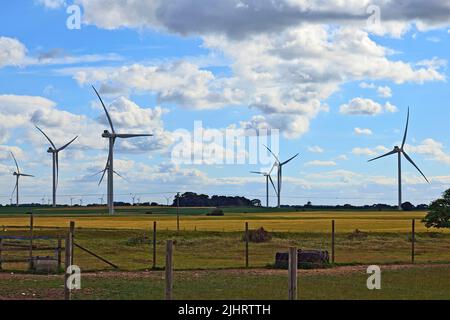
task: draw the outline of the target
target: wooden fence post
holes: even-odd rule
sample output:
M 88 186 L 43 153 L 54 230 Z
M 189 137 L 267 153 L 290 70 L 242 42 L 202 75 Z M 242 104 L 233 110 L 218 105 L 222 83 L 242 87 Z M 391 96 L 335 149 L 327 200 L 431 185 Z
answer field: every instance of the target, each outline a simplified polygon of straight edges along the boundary
M 247 221 L 245 224 L 245 264 L 246 268 L 249 268 L 249 224 Z
M 58 234 L 58 237 L 57 242 L 58 240 L 57 247 L 57 258 L 58 268 L 58 272 L 60 272 L 62 265 L 62 244 L 61 235 Z
M 34 217 L 32 211 L 30 214 L 30 224 L 29 228 L 30 232 L 29 253 L 29 269 L 30 271 L 33 270 L 34 266 L 33 255 L 33 246 L 34 228 Z
M 412 222 L 412 246 L 411 259 L 413 265 L 415 262 L 415 219 L 413 219 Z
M 297 300 L 297 281 L 298 259 L 298 252 L 297 248 L 293 247 L 289 248 L 289 300 Z
M 153 226 L 153 264 L 152 269 L 156 269 L 157 262 L 156 259 L 156 249 L 157 242 L 156 244 L 157 238 L 157 223 L 158 222 L 154 221 Z
M 64 281 L 64 299 L 67 300 L 71 300 L 71 291 L 69 287 L 68 286 L 69 275 L 67 271 L 71 265 L 72 256 L 71 249 L 72 248 L 71 237 L 70 233 L 68 233 L 65 239 L 65 260 Z
M 173 298 L 173 242 L 172 240 L 168 240 L 166 244 L 166 256 L 165 277 L 165 299 L 168 300 L 172 300 Z
M 336 263 L 335 262 L 335 220 L 332 220 L 332 243 L 331 247 L 332 251 L 332 264 Z
M 70 261 L 70 265 L 73 265 L 74 263 L 74 245 L 75 227 L 75 222 L 71 221 L 70 224 L 69 234 L 70 240 Z
M 3 247 L 2 240 L 0 237 L 0 272 L 2 269 L 2 249 Z

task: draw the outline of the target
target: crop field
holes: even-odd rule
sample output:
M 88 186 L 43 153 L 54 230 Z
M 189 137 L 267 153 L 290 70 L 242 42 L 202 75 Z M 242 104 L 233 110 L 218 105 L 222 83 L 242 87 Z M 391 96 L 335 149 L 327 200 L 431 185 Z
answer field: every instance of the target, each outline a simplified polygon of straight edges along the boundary
M 370 232 L 409 232 L 411 228 L 411 220 L 415 218 L 419 221 L 425 216 L 425 212 L 413 212 L 409 213 L 368 211 L 361 212 L 353 211 L 314 211 L 310 212 L 260 209 L 256 208 L 225 209 L 225 217 L 207 217 L 206 213 L 210 212 L 211 208 L 180 208 L 181 229 L 187 231 L 211 231 L 230 232 L 243 231 L 245 221 L 253 228 L 263 227 L 272 232 L 293 232 L 324 233 L 330 231 L 331 220 L 336 219 L 336 232 L 352 232 L 358 229 Z M 76 221 L 77 227 L 93 229 L 149 229 L 155 220 L 161 230 L 176 230 L 176 208 L 138 208 L 119 208 L 116 215 L 111 217 L 107 215 L 104 208 L 42 209 L 4 208 L 0 209 L 0 225 L 24 226 L 29 223 L 29 217 L 23 213 L 32 211 L 35 215 L 35 224 L 39 226 L 66 227 L 70 221 Z M 417 223 L 417 232 L 423 232 L 427 231 L 423 224 Z
M 403 285 L 409 274 L 419 279 L 436 277 L 449 271 L 450 257 L 450 232 L 426 230 L 421 221 L 426 212 L 355 212 L 351 211 L 333 212 L 320 211 L 300 212 L 228 209 L 223 217 L 209 217 L 205 215 L 211 209 L 201 208 L 180 209 L 180 232 L 176 231 L 176 211 L 172 208 L 150 208 L 153 212 L 149 214 L 149 208 L 120 208 L 115 216 L 108 216 L 94 208 L 65 210 L 34 210 L 35 235 L 64 235 L 70 221 L 76 221 L 75 242 L 118 265 L 118 271 L 75 247 L 74 262 L 85 272 L 94 273 L 86 281 L 88 288 L 97 288 L 80 292 L 77 299 L 102 298 L 122 299 L 126 297 L 140 299 L 161 299 L 163 280 L 158 270 L 164 269 L 166 239 L 175 240 L 174 266 L 178 280 L 185 274 L 187 281 L 179 281 L 177 296 L 181 299 L 188 297 L 190 287 L 196 299 L 207 298 L 227 299 L 231 297 L 257 299 L 283 299 L 285 276 L 282 270 L 272 270 L 276 252 L 286 252 L 289 247 L 294 246 L 303 249 L 314 249 L 331 250 L 331 219 L 336 221 L 336 268 L 373 264 L 392 266 L 411 263 L 411 220 L 416 218 L 416 263 L 424 268 L 431 265 L 433 274 L 421 274 L 421 268 L 407 271 L 389 271 L 390 277 Z M 233 291 L 239 284 L 239 272 L 230 272 L 237 269 L 245 271 L 245 244 L 243 240 L 245 222 L 249 222 L 250 230 L 263 227 L 273 235 L 270 241 L 262 243 L 250 243 L 249 250 L 250 270 L 266 270 L 260 278 L 249 273 L 248 288 L 242 288 L 242 294 Z M 360 296 L 357 288 L 352 292 L 350 282 L 366 278 L 365 273 L 333 274 L 333 268 L 324 277 L 312 274 L 299 280 L 306 287 L 319 283 L 325 289 L 327 281 L 338 281 L 346 292 L 341 298 L 371 298 L 367 294 Z M 19 212 L 4 212 L 0 213 L 0 235 L 28 235 L 29 216 Z M 433 288 L 428 288 L 429 292 L 412 296 L 408 290 L 394 291 L 380 295 L 375 294 L 373 298 L 402 297 L 444 298 L 443 293 L 450 297 L 450 286 L 444 282 Z M 233 290 L 216 291 L 212 296 L 202 296 L 203 286 L 207 289 L 215 272 L 224 272 L 222 280 L 216 285 L 220 288 L 229 284 Z M 153 221 L 157 221 L 157 270 L 152 272 L 152 255 Z M 42 276 L 36 276 L 29 292 L 45 292 L 53 281 L 41 283 Z M 337 286 L 327 293 L 311 291 L 310 299 L 336 298 L 341 287 Z M 23 264 L 3 264 L 4 271 L 22 273 L 27 266 Z M 100 271 L 104 272 L 113 271 L 122 275 L 109 280 L 94 276 Z M 22 282 L 7 281 L 15 291 L 30 282 L 25 277 Z M 143 284 L 133 276 L 137 272 L 140 277 L 157 279 Z M 272 283 L 270 293 L 260 288 L 263 283 Z M 132 294 L 133 280 L 142 291 Z M 188 285 L 198 278 L 197 286 Z M 38 227 L 59 227 L 50 229 L 42 229 Z M 42 285 L 44 291 L 35 291 Z M 23 225 L 22 229 L 10 228 Z M 5 251 L 4 256 L 13 254 Z M 442 292 L 441 286 L 448 286 Z M 354 233 L 357 228 L 361 233 Z M 125 291 L 119 292 L 119 287 Z

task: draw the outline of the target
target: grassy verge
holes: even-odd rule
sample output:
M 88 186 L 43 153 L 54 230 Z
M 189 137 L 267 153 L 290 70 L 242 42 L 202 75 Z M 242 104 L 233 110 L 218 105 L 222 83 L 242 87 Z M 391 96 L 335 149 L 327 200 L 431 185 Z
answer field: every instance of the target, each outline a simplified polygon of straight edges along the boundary
M 382 272 L 382 290 L 374 291 L 369 291 L 366 286 L 367 275 L 362 271 L 339 274 L 329 274 L 299 273 L 299 298 L 303 300 L 326 300 L 330 299 L 347 300 L 367 299 L 372 300 L 412 300 L 435 299 L 446 300 L 450 299 L 450 288 L 449 267 L 415 267 L 410 269 L 398 270 L 387 270 Z M 175 273 L 174 299 L 239 300 L 265 300 L 269 299 L 282 300 L 286 299 L 287 291 L 287 276 L 281 273 L 254 274 L 250 271 L 188 271 Z M 117 274 L 89 275 L 82 278 L 82 290 L 74 295 L 74 299 L 143 300 L 158 300 L 163 299 L 164 285 L 163 272 L 141 274 Z M 24 279 L 13 278 L 0 281 L 0 297 L 5 298 L 60 299 L 62 296 L 61 277 L 28 277 Z

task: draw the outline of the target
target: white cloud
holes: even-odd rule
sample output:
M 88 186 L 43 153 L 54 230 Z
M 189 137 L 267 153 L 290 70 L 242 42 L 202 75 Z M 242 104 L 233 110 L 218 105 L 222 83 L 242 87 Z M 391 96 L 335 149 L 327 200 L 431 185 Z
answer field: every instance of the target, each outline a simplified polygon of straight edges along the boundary
M 357 128 L 354 129 L 354 133 L 357 135 L 361 136 L 362 135 L 367 135 L 365 136 L 373 135 L 373 133 L 371 129 L 362 129 L 357 127 Z
M 325 151 L 324 149 L 318 146 L 309 146 L 308 149 L 309 152 L 316 153 L 324 153 Z
M 106 29 L 114 29 L 122 27 L 126 27 L 139 29 L 148 28 L 167 31 L 184 35 L 197 34 L 225 34 L 230 38 L 243 38 L 259 33 L 277 33 L 284 29 L 297 26 L 303 23 L 331 24 L 333 25 L 346 24 L 365 29 L 379 35 L 388 34 L 399 37 L 414 25 L 420 30 L 425 30 L 435 27 L 447 26 L 450 19 L 450 8 L 445 1 L 435 0 L 425 2 L 418 0 L 409 0 L 400 2 L 363 0 L 358 1 L 284 0 L 265 0 L 257 1 L 229 0 L 212 2 L 208 0 L 197 0 L 195 7 L 190 0 L 145 0 L 132 2 L 125 0 L 77 0 L 84 8 L 86 23 L 93 24 Z M 382 23 L 367 26 L 367 8 L 371 5 L 378 5 L 382 14 Z M 122 10 L 126 4 L 127 10 Z
M 373 116 L 378 115 L 384 112 L 397 112 L 398 110 L 396 107 L 388 102 L 384 106 L 370 99 L 355 98 L 348 103 L 340 106 L 340 113 L 348 115 L 364 115 Z
M 389 150 L 389 149 L 383 146 L 378 146 L 374 148 L 362 148 L 358 147 L 353 149 L 352 152 L 355 155 L 362 156 L 374 156 L 378 155 L 383 152 L 388 152 Z
M 305 163 L 305 166 L 309 166 L 324 167 L 332 167 L 337 166 L 337 163 L 333 161 L 327 161 L 315 160 L 313 161 L 312 161 Z
M 66 6 L 67 5 L 65 0 L 37 0 L 38 4 L 39 4 L 49 9 L 59 9 Z
M 447 154 L 444 149 L 444 145 L 442 143 L 430 138 L 424 140 L 421 144 L 414 146 L 410 145 L 406 145 L 405 148 L 406 151 L 429 156 L 434 160 L 445 164 L 450 165 L 450 154 Z
M 392 96 L 392 89 L 390 87 L 386 86 L 382 86 L 378 87 L 377 91 L 380 97 L 387 98 L 393 97 Z
M 23 64 L 25 58 L 27 53 L 27 49 L 21 42 L 16 39 L 5 37 L 0 37 L 0 68 L 6 66 L 18 66 Z

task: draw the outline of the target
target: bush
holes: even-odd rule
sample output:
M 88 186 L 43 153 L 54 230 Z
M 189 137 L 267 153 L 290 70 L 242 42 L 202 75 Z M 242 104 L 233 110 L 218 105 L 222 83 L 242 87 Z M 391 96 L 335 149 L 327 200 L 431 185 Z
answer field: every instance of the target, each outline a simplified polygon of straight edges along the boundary
M 215 209 L 206 215 L 209 216 L 224 216 L 224 214 L 223 210 L 217 208 Z
M 248 235 L 249 239 L 249 242 L 255 243 L 259 243 L 268 242 L 272 239 L 272 235 L 263 228 L 259 228 L 261 229 L 253 230 L 249 230 Z M 244 241 L 246 241 L 246 235 L 244 235 L 243 240 Z

